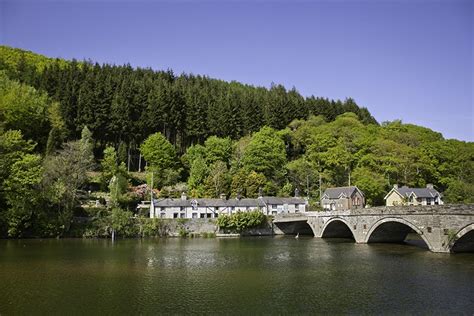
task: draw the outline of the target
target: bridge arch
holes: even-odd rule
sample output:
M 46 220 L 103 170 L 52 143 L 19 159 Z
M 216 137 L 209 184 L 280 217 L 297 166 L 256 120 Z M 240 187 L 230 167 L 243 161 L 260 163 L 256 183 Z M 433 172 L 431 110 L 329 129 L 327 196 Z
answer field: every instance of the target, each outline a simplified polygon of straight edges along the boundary
M 455 235 L 454 242 L 451 247 L 450 250 L 452 252 L 474 252 L 474 223 L 471 223 L 463 228 Z
M 364 241 L 365 243 L 378 242 L 400 242 L 404 241 L 408 233 L 413 232 L 417 233 L 422 239 L 430 250 L 433 250 L 433 248 L 427 237 L 423 233 L 417 226 L 410 222 L 401 218 L 393 217 L 384 218 L 374 223 L 367 233 Z
M 315 235 L 313 230 L 311 226 L 306 219 L 302 220 L 285 222 L 273 222 L 274 225 L 286 235 L 298 235 L 296 234 L 303 235 L 313 236 Z
M 324 225 L 321 231 L 321 238 L 350 238 L 355 240 L 355 235 L 347 221 L 340 217 L 335 217 L 328 220 Z

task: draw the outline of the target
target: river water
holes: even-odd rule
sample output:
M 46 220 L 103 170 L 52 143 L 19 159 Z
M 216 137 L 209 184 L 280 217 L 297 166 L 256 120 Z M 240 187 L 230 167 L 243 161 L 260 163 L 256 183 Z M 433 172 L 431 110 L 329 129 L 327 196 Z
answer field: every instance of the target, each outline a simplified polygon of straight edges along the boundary
M 238 239 L 177 239 L 119 240 L 113 243 L 109 240 L 0 240 L 0 315 L 35 314 L 236 314 L 431 314 L 474 313 L 474 254 L 435 254 L 415 246 L 382 244 L 362 245 L 336 239 L 276 237 L 256 238 L 251 237 Z

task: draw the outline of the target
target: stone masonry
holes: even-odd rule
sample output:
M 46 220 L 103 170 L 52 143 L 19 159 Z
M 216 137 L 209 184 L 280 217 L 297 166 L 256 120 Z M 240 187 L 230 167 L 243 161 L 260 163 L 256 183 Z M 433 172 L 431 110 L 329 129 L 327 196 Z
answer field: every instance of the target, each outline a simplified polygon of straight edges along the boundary
M 356 243 L 381 242 L 402 242 L 406 237 L 408 233 L 416 232 L 424 241 L 432 252 L 445 253 L 451 252 L 454 246 L 472 251 L 474 247 L 474 204 L 467 205 L 451 205 L 378 207 L 344 211 L 307 212 L 298 216 L 292 215 L 274 217 L 274 224 L 284 231 L 286 226 L 297 227 L 297 223 L 303 224 L 306 222 L 312 230 L 315 237 L 353 237 Z

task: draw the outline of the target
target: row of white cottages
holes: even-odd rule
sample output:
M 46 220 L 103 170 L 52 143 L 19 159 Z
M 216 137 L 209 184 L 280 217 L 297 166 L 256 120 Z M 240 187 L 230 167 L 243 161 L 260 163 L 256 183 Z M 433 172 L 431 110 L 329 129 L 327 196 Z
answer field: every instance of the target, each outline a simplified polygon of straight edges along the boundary
M 254 210 L 260 210 L 266 215 L 274 215 L 284 213 L 297 213 L 306 211 L 308 200 L 298 197 L 285 198 L 279 197 L 266 197 L 235 199 L 227 199 L 223 198 L 217 199 L 188 199 L 183 192 L 182 198 L 178 199 L 167 198 L 163 199 L 154 199 L 150 206 L 150 218 L 185 218 L 189 219 L 196 218 L 216 218 L 221 215 L 225 214 L 229 215 L 238 212 L 242 212 Z

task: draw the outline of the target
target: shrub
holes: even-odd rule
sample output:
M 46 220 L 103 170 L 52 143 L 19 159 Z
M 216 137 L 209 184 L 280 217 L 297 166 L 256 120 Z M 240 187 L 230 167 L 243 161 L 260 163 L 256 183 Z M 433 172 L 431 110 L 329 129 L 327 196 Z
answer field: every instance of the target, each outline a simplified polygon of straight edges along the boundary
M 217 222 L 218 227 L 221 229 L 238 232 L 241 232 L 246 229 L 251 228 L 258 227 L 262 225 L 266 220 L 266 216 L 262 212 L 258 210 L 247 212 L 239 212 L 229 215 L 222 215 L 218 217 Z

